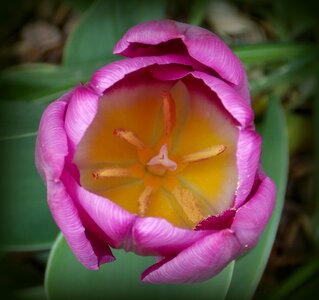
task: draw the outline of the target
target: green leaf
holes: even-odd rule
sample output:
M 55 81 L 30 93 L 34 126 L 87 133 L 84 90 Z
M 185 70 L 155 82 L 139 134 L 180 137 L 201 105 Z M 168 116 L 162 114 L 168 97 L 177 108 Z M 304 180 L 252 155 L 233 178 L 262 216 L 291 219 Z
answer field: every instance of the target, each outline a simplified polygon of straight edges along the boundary
M 220 274 L 216 277 L 204 283 L 184 285 L 165 285 L 145 284 L 140 281 L 140 275 L 142 271 L 155 262 L 154 258 L 138 256 L 132 253 L 128 253 L 121 250 L 114 250 L 116 261 L 102 266 L 99 271 L 91 271 L 84 268 L 75 258 L 62 235 L 56 240 L 51 252 L 46 272 L 45 284 L 47 293 L 51 300 L 68 299 L 74 299 L 78 300 L 85 299 L 124 299 L 128 298 L 133 299 L 199 299 L 213 299 L 215 300 L 224 299 L 230 282 L 233 268 L 233 262 Z
M 318 248 L 319 248 L 319 140 L 318 135 L 315 139 L 314 148 L 315 146 L 315 171 L 316 169 L 314 181 L 316 202 L 316 211 L 313 216 L 312 220 L 313 234 L 315 240 Z M 316 92 L 315 97 L 313 102 L 314 120 L 313 119 L 314 125 L 314 132 L 316 132 L 316 128 L 318 131 L 319 125 L 319 72 L 317 73 L 316 82 Z
M 22 289 L 15 291 L 14 295 L 14 299 L 17 300 L 46 300 L 46 298 L 45 291 L 43 286 L 35 286 L 37 287 L 33 287 Z
M 164 18 L 165 1 L 153 0 L 154 1 L 142 0 L 113 0 L 105 1 L 101 0 L 95 2 L 90 8 L 82 17 L 78 25 L 68 38 L 64 52 L 64 64 L 68 66 L 91 62 L 110 56 L 116 43 L 127 30 L 134 25 L 149 20 L 160 19 Z
M 271 300 L 277 300 L 292 299 L 293 295 L 294 294 L 302 289 L 303 286 L 312 279 L 319 275 L 319 258 L 318 258 L 302 266 L 293 273 L 283 282 L 281 284 L 269 298 Z M 300 299 L 307 299 L 306 297 Z
M 85 12 L 91 4 L 92 4 L 93 0 L 64 0 L 63 2 L 68 5 L 72 7 L 71 8 L 76 10 L 82 13 L 83 12 Z
M 303 57 L 298 59 L 280 67 L 274 72 L 263 77 L 257 79 L 251 82 L 250 87 L 252 93 L 254 93 L 269 89 L 274 89 L 274 87 L 278 87 L 281 85 L 285 84 L 291 87 L 293 81 L 297 79 L 301 80 L 304 79 L 305 75 L 315 71 L 317 67 L 315 63 L 318 59 L 318 55 L 317 53 Z
M 34 136 L 36 133 L 42 113 L 46 105 L 41 103 L 37 103 L 18 101 L 4 101 L 0 103 L 0 141 L 4 140 L 17 138 L 21 137 Z
M 200 26 L 204 20 L 207 12 L 208 2 L 208 0 L 194 0 L 191 6 L 189 15 L 188 19 L 188 23 L 195 25 Z
M 279 223 L 285 195 L 288 171 L 288 149 L 287 132 L 284 113 L 278 98 L 272 97 L 269 102 L 269 105 L 262 132 L 263 140 L 263 150 L 262 161 L 264 170 L 275 182 L 277 190 L 277 195 L 275 208 L 271 219 L 261 237 L 256 248 L 243 257 L 236 261 L 231 285 L 226 300 L 239 299 L 244 300 L 251 299 L 261 278 L 269 257 L 271 249 L 275 239 L 276 233 Z
M 116 56 L 108 55 L 110 56 L 104 58 L 103 61 L 96 60 L 90 64 L 79 65 L 75 67 L 66 67 L 48 64 L 29 64 L 11 68 L 5 70 L 0 73 L 0 88 L 4 91 L 2 95 L 2 99 L 7 100 L 14 100 L 29 101 L 37 99 L 41 97 L 46 97 L 51 94 L 62 93 L 66 90 L 74 86 L 80 82 L 86 82 L 91 76 L 96 69 L 104 64 L 116 59 Z
M 232 48 L 235 53 L 243 63 L 247 64 L 251 64 L 258 63 L 258 64 L 265 63 L 269 63 L 291 61 L 296 58 L 305 56 L 311 53 L 315 53 L 317 49 L 311 44 L 306 44 L 282 43 L 274 44 L 268 43 L 270 44 L 259 44 L 245 45 L 237 46 Z
M 1 179 L 0 234 L 0 247 L 4 250 L 36 250 L 49 248 L 58 232 L 57 228 L 51 217 L 47 204 L 45 188 L 43 183 L 35 168 L 34 161 L 34 148 L 37 128 L 44 105 L 31 102 L 0 102 L 0 153 L 0 160 L 2 172 Z

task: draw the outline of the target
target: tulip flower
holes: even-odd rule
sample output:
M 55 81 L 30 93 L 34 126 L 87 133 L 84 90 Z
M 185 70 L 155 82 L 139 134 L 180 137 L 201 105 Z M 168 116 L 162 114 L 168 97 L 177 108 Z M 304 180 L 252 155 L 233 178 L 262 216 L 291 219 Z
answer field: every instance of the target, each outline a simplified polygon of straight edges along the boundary
M 255 246 L 272 213 L 275 196 L 274 183 L 264 174 L 260 165 L 261 139 L 254 129 L 253 112 L 250 103 L 247 79 L 243 66 L 231 50 L 214 34 L 202 28 L 168 20 L 147 22 L 131 28 L 116 45 L 114 53 L 128 57 L 107 65 L 96 71 L 88 84 L 80 84 L 49 105 L 42 116 L 36 146 L 36 165 L 47 186 L 48 204 L 56 222 L 77 259 L 88 269 L 97 270 L 101 264 L 113 261 L 112 248 L 132 251 L 139 255 L 157 257 L 157 262 L 142 273 L 142 281 L 153 283 L 184 283 L 204 281 L 219 273 L 227 264 Z

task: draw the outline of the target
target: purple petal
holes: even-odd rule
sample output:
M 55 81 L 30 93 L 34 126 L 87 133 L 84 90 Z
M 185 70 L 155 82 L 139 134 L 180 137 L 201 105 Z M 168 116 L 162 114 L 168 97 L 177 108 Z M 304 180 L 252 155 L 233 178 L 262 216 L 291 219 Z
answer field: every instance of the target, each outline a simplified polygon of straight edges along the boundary
M 115 46 L 113 53 L 118 54 L 129 57 L 141 56 L 159 54 L 156 52 L 151 52 L 151 50 L 156 51 L 156 49 L 150 47 L 146 47 L 146 45 L 158 45 L 165 42 L 175 39 L 181 38 L 184 34 L 179 33 L 177 26 L 178 23 L 170 20 L 165 20 L 161 21 L 152 21 L 139 24 L 135 26 L 128 30 Z
M 108 241 L 112 247 L 119 248 L 121 247 L 129 250 L 131 246 L 131 232 L 132 226 L 136 218 L 136 216 L 126 211 L 110 200 L 90 192 L 82 187 L 69 175 L 65 174 L 64 180 L 69 193 L 74 200 L 85 212 L 88 216 L 105 234 L 110 240 Z
M 232 87 L 221 80 L 215 77 L 199 71 L 196 71 L 191 73 L 194 78 L 200 79 L 216 94 L 225 108 L 239 123 L 243 128 L 252 126 L 254 117 L 253 112 L 251 108 L 247 102 L 239 95 L 237 91 L 232 88 Z
M 87 129 L 96 115 L 98 107 L 99 96 L 95 93 L 84 86 L 79 85 L 76 89 L 69 102 L 69 103 L 65 118 L 65 130 L 70 140 L 73 151 L 79 143 Z
M 48 202 L 53 216 L 56 222 L 63 234 L 70 247 L 79 261 L 87 268 L 95 270 L 99 268 L 100 264 L 113 261 L 114 259 L 108 244 L 90 233 L 83 225 L 76 207 L 72 199 L 65 189 L 63 182 L 59 181 L 54 182 L 49 180 L 47 188 L 48 190 Z
M 275 185 L 269 177 L 264 177 L 266 178 L 261 179 L 259 186 L 255 187 L 255 192 L 247 202 L 247 203 L 238 209 L 233 223 L 231 228 L 235 233 L 237 237 L 243 248 L 249 249 L 255 245 L 262 231 L 266 225 L 272 213 L 274 207 L 275 201 Z
M 240 250 L 240 246 L 234 233 L 231 230 L 227 229 L 209 235 L 201 239 L 188 248 L 180 252 L 178 255 L 171 259 L 167 258 L 152 266 L 145 270 L 142 275 L 142 279 L 144 282 L 157 283 L 169 283 L 173 284 L 198 282 L 206 280 L 217 274 L 231 261 L 236 257 Z
M 175 72 L 173 68 L 171 74 L 165 69 L 169 66 L 155 66 L 155 71 L 152 67 L 152 73 L 154 77 L 160 80 L 176 80 L 184 78 L 188 75 L 191 75 L 195 78 L 200 79 L 203 83 L 209 87 L 211 91 L 217 95 L 225 109 L 228 111 L 243 128 L 250 127 L 253 125 L 253 120 L 254 116 L 253 111 L 250 106 L 246 103 L 236 90 L 221 80 L 215 77 L 199 71 L 195 71 L 191 72 L 186 69 L 178 68 Z
M 232 224 L 236 211 L 235 209 L 230 209 L 225 211 L 218 215 L 211 216 L 202 221 L 196 226 L 195 230 L 220 230 L 228 228 L 230 228 Z
M 42 177 L 46 181 L 59 179 L 63 169 L 65 158 L 68 153 L 67 137 L 64 128 L 64 119 L 67 103 L 74 91 L 73 89 L 58 100 L 49 105 L 44 112 L 41 119 L 36 144 L 35 159 L 37 168 Z
M 152 66 L 151 71 L 152 76 L 157 79 L 164 81 L 178 80 L 188 75 L 192 70 L 193 69 L 187 66 L 174 64 L 169 64 L 171 65 L 158 65 Z
M 132 236 L 134 243 L 136 252 L 142 255 L 148 254 L 164 256 L 172 256 L 185 249 L 204 236 L 210 234 L 210 231 L 203 232 L 182 229 L 174 226 L 166 220 L 158 218 L 150 218 L 138 218 L 135 223 L 132 229 Z
M 259 165 L 261 152 L 261 145 L 262 141 L 260 136 L 256 132 L 252 130 L 245 130 L 239 132 L 236 157 L 237 157 L 237 164 L 239 181 L 238 188 L 236 194 L 234 207 L 239 207 L 246 201 L 247 197 L 251 191 Z
M 195 67 L 194 62 L 188 57 L 184 55 L 164 55 L 166 56 L 154 57 L 140 57 L 132 59 L 126 59 L 114 62 L 96 71 L 93 76 L 88 85 L 100 95 L 104 94 L 104 91 L 112 86 L 119 81 L 123 79 L 126 75 L 150 66 L 157 65 L 163 65 L 178 64 L 196 68 Z
M 215 71 L 223 79 L 235 85 L 235 88 L 248 103 L 249 100 L 248 84 L 245 71 L 240 61 L 237 57 L 222 40 L 211 32 L 205 29 L 199 27 L 181 23 L 170 20 L 163 20 L 161 21 L 152 21 L 137 25 L 129 30 L 118 43 L 114 49 L 114 53 L 130 57 L 145 56 L 155 56 L 173 53 L 186 53 L 199 62 Z M 185 48 L 181 47 L 181 42 Z

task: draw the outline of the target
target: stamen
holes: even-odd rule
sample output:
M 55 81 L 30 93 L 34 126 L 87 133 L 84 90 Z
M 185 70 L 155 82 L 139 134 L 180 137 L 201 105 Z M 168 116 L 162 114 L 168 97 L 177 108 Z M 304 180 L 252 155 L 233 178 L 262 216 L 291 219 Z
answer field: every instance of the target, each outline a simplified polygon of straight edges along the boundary
M 176 124 L 176 112 L 175 103 L 172 97 L 169 92 L 165 92 L 163 95 L 163 106 L 164 126 L 164 136 L 166 137 L 170 136 Z
M 146 187 L 138 199 L 138 214 L 141 216 L 145 216 L 147 209 L 149 205 L 150 200 L 153 192 L 153 188 L 150 186 L 146 186 Z
M 132 174 L 132 170 L 127 168 L 122 168 L 113 167 L 109 168 L 105 168 L 97 170 L 93 172 L 92 171 L 92 176 L 96 179 L 104 178 L 121 177 L 130 177 Z
M 183 162 L 181 163 L 191 163 L 201 161 L 218 155 L 222 153 L 226 150 L 226 146 L 222 144 L 221 145 L 217 145 L 204 149 L 200 151 L 183 156 L 181 161 Z
M 188 219 L 194 226 L 204 219 L 205 218 L 202 214 L 200 210 L 199 206 L 192 192 L 187 189 L 178 187 L 175 187 L 172 192 L 173 195 L 176 199 L 185 214 Z
M 123 139 L 129 143 L 134 146 L 139 150 L 143 150 L 145 147 L 144 143 L 131 131 L 126 129 L 120 128 L 118 128 L 113 131 L 114 136 L 115 135 Z

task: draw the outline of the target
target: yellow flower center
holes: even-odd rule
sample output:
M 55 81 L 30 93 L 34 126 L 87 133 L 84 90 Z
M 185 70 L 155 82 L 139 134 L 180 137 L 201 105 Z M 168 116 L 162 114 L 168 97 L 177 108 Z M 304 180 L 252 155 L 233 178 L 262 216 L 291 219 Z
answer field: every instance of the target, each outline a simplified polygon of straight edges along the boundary
M 233 123 L 213 101 L 209 101 L 206 96 L 186 87 L 181 81 L 173 85 L 152 82 L 129 88 L 120 87 L 101 98 L 98 114 L 88 129 L 79 145 L 75 155 L 75 162 L 80 170 L 81 184 L 90 191 L 110 199 L 129 211 L 142 216 L 152 216 L 165 218 L 175 225 L 186 228 L 193 228 L 201 221 L 210 215 L 218 213 L 231 205 L 237 182 L 236 159 L 236 148 L 237 130 Z

